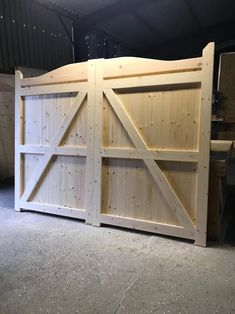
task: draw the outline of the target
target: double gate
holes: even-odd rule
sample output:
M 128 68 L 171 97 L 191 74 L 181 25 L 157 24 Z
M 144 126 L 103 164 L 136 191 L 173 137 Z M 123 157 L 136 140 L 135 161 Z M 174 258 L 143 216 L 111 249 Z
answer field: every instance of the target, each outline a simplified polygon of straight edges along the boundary
M 136 58 L 103 59 L 68 65 L 36 78 L 24 79 L 20 72 L 16 72 L 16 148 L 15 167 L 16 171 L 15 198 L 16 210 L 34 210 L 82 219 L 92 225 L 109 224 L 191 239 L 198 245 L 206 246 L 209 151 L 214 44 L 210 43 L 203 51 L 202 57 L 191 59 L 172 61 L 164 61 Z

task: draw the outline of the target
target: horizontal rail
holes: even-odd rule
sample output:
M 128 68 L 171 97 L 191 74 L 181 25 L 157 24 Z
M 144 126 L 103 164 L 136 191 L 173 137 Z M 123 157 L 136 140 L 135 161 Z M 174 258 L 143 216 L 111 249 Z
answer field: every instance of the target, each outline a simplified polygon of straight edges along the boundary
M 195 239 L 195 229 L 193 229 L 193 228 L 189 230 L 184 228 L 184 227 L 154 222 L 148 220 L 148 221 L 130 218 L 126 217 L 122 217 L 113 215 L 105 214 L 100 214 L 100 223 L 119 226 L 128 228 L 133 229 L 140 230 L 162 234 L 176 236 L 183 238 L 191 239 Z
M 131 149 L 109 148 L 103 148 L 101 152 L 103 157 L 112 158 L 117 158 L 138 159 L 161 160 L 173 161 L 188 162 L 198 162 L 198 158 L 199 152 L 197 151 L 175 150 L 165 150 L 157 149 L 159 150 L 151 149 L 149 150 Z
M 197 58 L 180 60 L 169 61 L 159 60 L 155 60 L 139 58 L 126 57 L 122 57 L 117 59 L 110 59 L 106 60 L 103 64 L 103 78 L 106 80 L 114 78 L 121 78 L 137 76 L 156 75 L 156 74 L 169 73 L 191 71 L 197 71 L 202 69 L 202 57 Z
M 156 150 L 152 149 L 148 150 L 130 149 L 108 148 L 103 148 L 101 151 L 102 157 L 109 158 L 116 158 L 139 159 L 162 160 L 172 161 L 191 162 L 198 162 L 198 151 L 171 150 Z M 39 154 L 51 153 L 55 155 L 81 156 L 87 156 L 87 147 L 67 146 L 56 146 L 34 145 L 20 145 L 19 149 L 20 153 Z
M 32 145 L 20 145 L 19 148 L 20 153 L 37 154 L 41 154 L 50 153 L 54 155 L 74 156 L 87 156 L 87 147 L 85 147 L 79 146 L 81 147 L 75 146 L 58 146 Z
M 202 76 L 201 71 L 194 71 L 192 72 L 187 72 L 177 73 L 165 74 L 146 76 L 141 76 L 128 78 L 116 79 L 106 80 L 102 83 L 104 88 L 119 89 L 145 87 L 171 85 L 187 84 L 200 83 L 202 80 Z
M 45 85 L 62 83 L 71 82 L 78 82 L 87 81 L 88 79 L 88 65 L 87 61 L 82 63 L 75 63 L 66 65 L 37 77 L 21 79 L 20 84 L 22 87 L 29 86 L 34 86 Z
M 58 93 L 64 93 L 71 92 L 86 91 L 87 89 L 87 82 L 83 83 L 66 83 L 54 85 L 43 86 L 23 87 L 19 89 L 19 96 L 27 96 L 42 95 Z
M 87 214 L 85 210 L 81 209 L 79 209 L 62 206 L 53 205 L 36 202 L 24 202 L 20 201 L 20 208 L 23 209 L 41 212 L 59 215 L 69 217 L 86 220 L 87 216 Z
M 76 75 L 61 75 L 57 77 L 56 76 L 52 77 L 44 78 L 37 77 L 39 78 L 26 78 L 21 80 L 21 87 L 36 86 L 52 85 L 64 83 L 87 82 L 87 77 L 81 78 L 80 78 Z

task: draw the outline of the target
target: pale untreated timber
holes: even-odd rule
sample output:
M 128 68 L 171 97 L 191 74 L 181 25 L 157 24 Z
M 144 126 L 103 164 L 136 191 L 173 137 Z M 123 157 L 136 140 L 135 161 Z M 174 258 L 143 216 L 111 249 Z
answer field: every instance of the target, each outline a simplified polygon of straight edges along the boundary
M 74 218 L 81 219 L 85 220 L 87 217 L 86 211 L 82 209 L 73 208 L 61 206 L 57 206 L 48 204 L 32 202 L 20 202 L 20 207 L 26 209 L 33 211 L 35 211 L 47 213 Z
M 124 227 L 132 229 L 141 230 L 149 232 L 152 232 L 167 235 L 175 236 L 183 238 L 192 239 L 194 239 L 195 235 L 193 230 L 186 230 L 182 227 L 167 224 L 163 224 L 151 222 L 146 223 L 146 221 L 137 219 L 134 220 L 130 218 L 125 217 L 121 217 L 103 214 L 101 216 L 101 223 L 106 224 Z
M 19 92 L 20 96 L 26 96 L 41 95 L 45 95 L 59 93 L 65 93 L 82 91 L 86 91 L 87 89 L 87 83 L 66 83 L 62 84 L 46 86 L 35 86 L 31 87 L 31 86 L 20 88 Z
M 58 146 L 62 140 L 67 130 L 75 115 L 79 109 L 82 104 L 87 93 L 85 92 L 80 92 L 78 95 L 76 100 L 73 106 L 71 111 L 69 113 L 65 118 L 59 128 L 55 136 L 52 141 L 51 145 L 54 146 Z M 27 201 L 33 191 L 48 165 L 53 155 L 53 153 L 45 153 L 43 157 L 37 166 L 29 182 L 28 183 L 22 196 L 22 201 Z
M 94 145 L 94 151 L 93 176 L 94 174 L 93 181 L 93 196 L 92 219 L 92 223 L 95 227 L 100 225 L 100 219 L 99 217 L 101 213 L 102 189 L 102 154 L 101 150 L 102 146 L 102 114 L 103 92 L 102 88 L 103 84 L 103 64 L 102 60 L 98 60 L 96 64 L 96 79 L 95 92 L 96 90 L 95 97 L 95 119 L 94 126 L 95 124 Z
M 54 146 L 52 145 L 48 146 L 42 145 L 44 146 L 36 145 L 19 145 L 20 153 L 37 154 L 44 154 L 49 153 L 53 155 L 75 156 L 87 156 L 87 147 L 67 146 L 66 147 L 60 146 Z
M 19 71 L 16 71 L 15 74 L 15 129 L 15 209 L 20 212 L 20 203 L 19 205 L 20 200 L 23 190 L 23 170 L 22 157 L 21 155 L 19 146 L 24 143 L 23 142 L 23 125 L 24 123 L 23 118 L 24 120 L 23 111 L 23 104 L 22 99 L 19 93 L 20 85 L 20 80 L 21 80 L 23 76 L 22 75 Z
M 193 223 L 191 219 L 188 215 L 183 205 L 169 183 L 166 178 L 157 164 L 154 160 L 144 159 L 144 161 L 149 171 L 153 177 L 157 184 L 159 188 L 164 195 L 177 216 L 179 220 L 185 227 L 190 228 L 194 227 Z M 131 120 L 120 101 L 112 90 L 104 90 L 105 94 L 124 127 L 137 149 L 143 149 L 147 150 L 147 146 L 146 144 L 137 130 L 134 124 Z
M 32 78 L 28 78 L 22 79 L 20 85 L 21 87 L 32 86 L 43 86 L 53 84 L 65 83 L 80 82 L 87 81 L 88 77 L 88 72 L 87 63 L 85 62 L 83 63 L 79 63 L 67 65 L 55 70 L 37 77 Z
M 213 58 L 213 45 L 209 44 L 205 49 L 202 57 L 187 60 L 165 61 L 136 58 L 121 58 L 106 60 L 93 60 L 80 64 L 69 65 L 33 79 L 23 79 L 18 72 L 16 84 L 17 121 L 16 162 L 18 173 L 16 180 L 16 209 L 34 210 L 81 219 L 85 219 L 86 223 L 98 226 L 108 224 L 195 240 L 196 245 L 206 246 L 208 167 L 210 144 L 210 122 Z M 223 149 L 228 144 L 220 143 Z M 212 150 L 215 145 L 211 143 Z
M 202 246 L 206 246 L 207 234 L 207 219 L 208 197 L 209 169 L 210 141 L 210 136 L 211 126 L 209 122 L 208 122 L 211 116 L 212 96 L 213 74 L 213 69 L 214 47 L 214 43 L 210 43 L 203 51 L 202 83 L 200 117 L 199 151 L 198 175 L 197 196 L 197 204 L 196 227 L 197 225 L 196 233 L 196 237 L 195 244 Z
M 94 150 L 95 138 L 94 140 L 95 132 L 95 114 L 96 92 L 96 63 L 91 59 L 88 63 L 88 82 L 89 82 L 88 86 L 87 107 L 87 153 L 85 174 L 86 178 L 85 183 L 85 207 L 87 214 L 86 223 L 91 225 L 93 222 L 93 201 L 94 185 L 93 181 L 94 175 Z
M 188 72 L 164 74 L 157 75 L 157 80 L 155 75 L 145 76 L 138 76 L 136 77 L 112 79 L 104 81 L 104 88 L 116 89 L 135 88 L 147 87 L 156 86 L 162 86 L 190 84 L 201 83 L 201 71 L 191 71 L 193 72 Z
M 188 162 L 197 162 L 198 160 L 198 152 L 196 151 L 185 151 L 169 150 L 139 149 L 131 149 L 123 148 L 125 149 L 115 148 L 103 148 L 102 152 L 102 156 L 108 158 L 121 158 L 140 159 L 161 160 L 175 161 Z
M 138 58 L 120 57 L 122 58 L 109 59 L 104 63 L 103 70 L 103 76 L 105 80 L 114 78 L 118 78 L 142 76 L 153 75 L 165 73 L 171 73 L 189 71 L 194 71 L 201 70 L 202 66 L 202 58 L 187 59 L 183 60 L 169 61 L 163 61 L 147 59 Z
M 212 152 L 229 152 L 233 145 L 233 141 L 225 140 L 211 140 L 211 144 L 210 148 Z

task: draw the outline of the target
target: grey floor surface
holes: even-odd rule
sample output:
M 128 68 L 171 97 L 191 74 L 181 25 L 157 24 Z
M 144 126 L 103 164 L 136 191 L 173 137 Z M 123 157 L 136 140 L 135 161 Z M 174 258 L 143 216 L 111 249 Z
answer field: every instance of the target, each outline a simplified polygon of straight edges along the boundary
M 27 212 L 19 213 L 13 211 L 13 190 L 8 188 L 1 188 L 0 193 L 0 314 L 73 313 L 95 313 L 99 314 L 130 313 L 235 313 L 235 248 L 231 246 L 220 247 L 213 245 L 205 249 L 196 247 L 191 243 L 180 240 L 117 229 L 104 227 L 96 228 L 77 221 L 45 215 Z

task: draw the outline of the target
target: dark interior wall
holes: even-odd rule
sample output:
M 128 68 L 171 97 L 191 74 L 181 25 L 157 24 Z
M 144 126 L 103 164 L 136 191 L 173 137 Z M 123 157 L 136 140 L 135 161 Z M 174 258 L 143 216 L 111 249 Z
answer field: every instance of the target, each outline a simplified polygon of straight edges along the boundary
M 111 3 L 84 16 L 78 17 L 79 23 L 76 21 L 80 39 L 85 37 L 84 35 L 96 33 L 97 26 L 104 31 L 109 33 L 121 47 L 127 47 L 123 54 L 136 55 L 142 57 L 146 57 L 158 59 L 168 59 L 168 60 L 194 57 L 200 55 L 202 50 L 208 42 L 215 41 L 217 49 L 221 43 L 235 38 L 235 0 L 189 0 L 119 0 Z M 99 36 L 92 36 L 100 47 L 102 44 L 103 38 Z M 97 49 L 97 56 L 101 58 L 100 49 Z M 89 57 L 94 55 L 88 51 Z M 104 58 L 107 52 L 103 50 Z
M 50 70 L 56 68 L 65 64 L 73 62 L 72 44 L 68 35 L 71 34 L 72 21 L 64 17 L 59 17 L 57 13 L 31 0 L 0 0 L 0 71 L 9 72 L 16 66 L 22 66 Z M 60 20 L 63 19 L 63 24 Z
M 203 26 L 187 34 L 179 31 L 174 39 L 172 28 L 166 26 L 171 24 L 171 16 L 165 15 L 160 22 L 155 18 L 158 14 L 156 4 L 167 5 L 164 1 L 149 0 L 145 2 L 138 0 L 122 0 L 92 13 L 87 16 L 81 18 L 77 15 L 72 14 L 68 16 L 63 13 L 67 10 L 61 10 L 58 14 L 58 7 L 46 1 L 37 0 L 0 0 L 0 71 L 8 71 L 16 66 L 20 66 L 50 70 L 75 61 L 77 62 L 95 58 L 110 58 L 124 56 L 135 56 L 159 59 L 178 59 L 198 56 L 209 41 L 216 41 L 216 64 L 218 64 L 220 51 L 234 50 L 235 44 L 224 46 L 224 41 L 235 40 L 235 19 L 224 20 L 212 26 Z M 72 24 L 74 29 L 75 60 L 73 60 L 71 33 Z M 163 35 L 156 33 L 153 28 L 160 23 L 162 25 L 161 31 Z M 151 34 L 151 40 L 139 30 L 143 28 Z M 126 13 L 132 13 L 133 17 L 124 18 Z M 170 13 L 175 15 L 174 10 Z M 221 15 L 225 14 L 221 10 Z
M 105 32 L 96 28 L 95 28 L 88 33 L 80 37 L 79 26 L 75 32 L 75 58 L 76 62 L 82 61 L 86 61 L 90 59 L 103 58 L 112 58 L 124 56 L 135 56 L 135 51 L 124 45 L 116 40 L 111 36 Z

